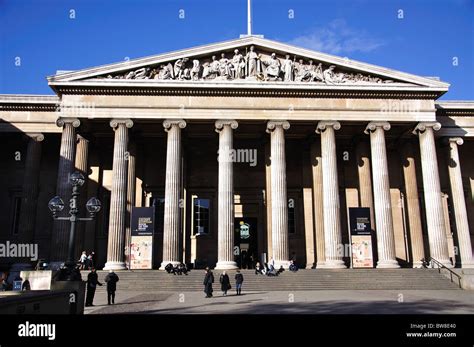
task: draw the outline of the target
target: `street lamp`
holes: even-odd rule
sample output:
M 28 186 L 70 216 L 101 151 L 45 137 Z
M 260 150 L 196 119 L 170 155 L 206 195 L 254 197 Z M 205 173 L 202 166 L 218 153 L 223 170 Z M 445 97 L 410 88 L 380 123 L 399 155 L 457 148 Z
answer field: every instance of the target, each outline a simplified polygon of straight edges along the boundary
M 85 182 L 85 178 L 80 172 L 76 171 L 70 175 L 69 180 L 72 186 L 72 195 L 69 204 L 69 216 L 59 217 L 58 213 L 64 210 L 64 203 L 60 196 L 56 196 L 49 201 L 48 206 L 55 220 L 64 221 L 70 221 L 70 231 L 68 249 L 68 257 L 65 264 L 68 274 L 67 279 L 71 281 L 73 272 L 76 266 L 74 254 L 75 248 L 75 237 L 76 221 L 92 221 L 101 208 L 101 203 L 96 197 L 92 197 L 86 204 L 86 208 L 89 214 L 89 217 L 77 217 L 78 212 L 77 201 L 80 194 L 79 189 Z

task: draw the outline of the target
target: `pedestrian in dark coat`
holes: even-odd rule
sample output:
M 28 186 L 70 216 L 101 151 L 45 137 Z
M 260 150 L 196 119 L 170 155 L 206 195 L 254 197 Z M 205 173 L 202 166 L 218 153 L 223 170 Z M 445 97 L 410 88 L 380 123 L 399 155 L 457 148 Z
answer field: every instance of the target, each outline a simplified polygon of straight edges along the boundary
M 105 277 L 105 281 L 107 285 L 108 305 L 114 304 L 115 298 L 116 284 L 119 280 L 119 277 L 112 271 L 114 270 L 110 270 L 108 275 Z
M 227 275 L 225 271 L 221 274 L 220 278 L 221 288 L 224 296 L 228 295 L 227 294 L 227 291 L 231 288 L 229 276 Z
M 242 284 L 244 280 L 243 276 L 240 272 L 240 270 L 237 270 L 237 272 L 235 276 L 236 286 L 236 291 L 237 295 L 241 295 L 241 292 Z
M 93 300 L 94 298 L 97 285 L 102 286 L 102 285 L 103 284 L 98 281 L 98 276 L 96 272 L 95 268 L 92 268 L 90 273 L 88 274 L 87 281 L 87 290 L 85 306 L 87 307 L 90 306 L 94 306 L 93 304 Z
M 210 267 L 206 267 L 206 270 L 205 268 L 206 274 L 203 283 L 204 287 L 204 291 L 206 294 L 206 298 L 208 298 L 212 297 L 212 294 L 213 290 L 212 285 L 214 282 L 214 277 L 212 271 L 208 268 Z

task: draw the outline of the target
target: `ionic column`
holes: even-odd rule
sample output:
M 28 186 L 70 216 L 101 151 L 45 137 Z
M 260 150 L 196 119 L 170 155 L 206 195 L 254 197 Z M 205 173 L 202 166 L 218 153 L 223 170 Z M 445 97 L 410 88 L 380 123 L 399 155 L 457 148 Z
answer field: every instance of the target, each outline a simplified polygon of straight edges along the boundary
M 290 129 L 290 124 L 286 121 L 269 121 L 267 124 L 267 131 L 271 137 L 271 182 L 272 188 L 271 192 L 272 208 L 272 251 L 276 269 L 282 267 L 289 268 L 288 222 L 287 190 L 286 173 L 285 142 L 284 131 Z
M 314 222 L 316 242 L 316 267 L 322 267 L 325 263 L 325 242 L 324 225 L 323 180 L 322 158 L 321 153 L 321 143 L 314 142 L 311 146 L 312 176 L 313 178 L 313 195 L 314 217 Z
M 180 163 L 181 159 L 181 130 L 187 126 L 185 120 L 164 120 L 163 125 L 168 134 L 167 141 L 166 175 L 165 190 L 164 230 L 163 237 L 163 260 L 160 269 L 163 269 L 169 263 L 176 265 L 180 263 L 180 252 L 179 248 L 180 240 L 180 210 L 179 201 L 180 197 L 181 169 Z
M 237 265 L 234 259 L 233 251 L 234 243 L 234 203 L 233 180 L 233 162 L 232 158 L 233 142 L 233 130 L 237 129 L 238 123 L 233 120 L 219 120 L 215 122 L 216 132 L 219 132 L 219 145 L 218 160 L 219 164 L 218 183 L 218 261 L 215 269 L 236 269 Z
M 391 202 L 388 166 L 384 131 L 390 130 L 391 125 L 387 122 L 370 122 L 365 129 L 365 133 L 370 135 L 372 163 L 372 171 L 374 190 L 374 209 L 376 228 L 378 257 L 377 268 L 400 268 L 396 259 L 395 243 Z
M 128 154 L 127 155 L 128 141 L 128 129 L 133 126 L 133 121 L 129 119 L 114 119 L 110 121 L 110 126 L 115 130 L 114 145 L 113 164 L 112 187 L 110 201 L 110 209 L 108 239 L 107 262 L 103 270 L 121 270 L 126 269 L 124 258 L 125 230 L 126 210 L 127 186 Z
M 358 171 L 359 185 L 360 207 L 366 207 L 370 208 L 370 217 L 372 228 L 375 229 L 374 207 L 373 203 L 372 186 L 370 159 L 370 148 L 367 142 L 363 141 L 359 141 L 356 147 L 357 163 Z
M 342 232 L 340 218 L 340 209 L 339 190 L 337 170 L 337 160 L 336 147 L 335 130 L 339 130 L 341 126 L 339 122 L 335 121 L 321 121 L 317 124 L 316 133 L 321 134 L 321 147 L 323 178 L 323 197 L 324 219 L 325 249 L 325 261 L 324 268 L 346 268 L 343 258 Z
M 40 171 L 42 141 L 45 139 L 43 134 L 26 134 L 29 137 L 25 165 L 25 170 L 23 178 L 23 183 L 22 200 L 20 213 L 19 236 L 20 242 L 29 243 L 33 242 L 34 235 L 37 206 L 38 191 Z
M 135 205 L 136 193 L 136 144 L 133 142 L 129 142 L 128 151 L 128 165 L 127 188 L 126 225 L 125 244 L 124 249 L 126 257 L 126 265 L 129 265 L 130 248 L 131 236 L 131 217 L 132 209 Z
M 413 133 L 419 135 L 421 161 L 422 169 L 425 205 L 430 251 L 431 257 L 442 263 L 447 267 L 453 267 L 449 257 L 445 227 L 445 222 L 439 176 L 435 142 L 434 135 L 434 130 L 439 130 L 442 124 L 435 122 L 420 122 L 415 128 Z
M 454 138 L 449 138 L 449 163 L 448 167 L 451 189 L 454 212 L 458 242 L 459 242 L 461 266 L 463 268 L 474 268 L 474 261 L 472 253 L 472 248 L 468 220 L 462 177 L 459 157 L 458 146 L 463 144 L 463 139 L 459 137 Z
M 58 118 L 56 125 L 63 128 L 61 139 L 56 191 L 56 195 L 62 198 L 66 206 L 68 206 L 72 191 L 72 188 L 69 182 L 69 175 L 74 171 L 75 157 L 76 139 L 75 128 L 79 127 L 80 121 L 74 118 Z M 53 224 L 51 251 L 51 262 L 63 262 L 67 259 L 70 225 L 69 221 L 55 221 Z
M 81 212 L 80 216 L 84 216 L 86 213 L 85 208 L 85 204 L 87 200 L 87 196 L 88 170 L 88 151 L 89 141 L 82 136 L 78 134 L 76 142 L 75 169 L 83 174 L 85 178 L 85 182 L 83 187 L 81 187 L 81 194 L 79 197 L 78 206 Z M 76 226 L 76 255 L 80 254 L 84 250 L 84 241 L 85 223 L 78 223 Z
M 403 145 L 402 152 L 402 156 L 404 180 L 406 197 L 408 221 L 410 233 L 410 241 L 411 246 L 413 267 L 417 268 L 422 267 L 422 259 L 425 259 L 421 219 L 420 206 L 416 173 L 415 155 L 413 145 L 411 142 L 407 142 Z

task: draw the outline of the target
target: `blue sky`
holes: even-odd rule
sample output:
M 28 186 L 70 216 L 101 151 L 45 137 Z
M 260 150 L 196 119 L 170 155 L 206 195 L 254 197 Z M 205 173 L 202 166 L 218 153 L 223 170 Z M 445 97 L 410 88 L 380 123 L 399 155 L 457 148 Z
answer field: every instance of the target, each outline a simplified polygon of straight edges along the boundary
M 53 94 L 45 78 L 59 70 L 75 70 L 174 50 L 236 38 L 246 31 L 246 0 L 0 0 L 0 94 Z M 423 76 L 436 76 L 451 84 L 450 91 L 442 99 L 474 99 L 474 0 L 329 0 L 253 0 L 253 13 L 254 33 L 263 35 L 268 38 Z

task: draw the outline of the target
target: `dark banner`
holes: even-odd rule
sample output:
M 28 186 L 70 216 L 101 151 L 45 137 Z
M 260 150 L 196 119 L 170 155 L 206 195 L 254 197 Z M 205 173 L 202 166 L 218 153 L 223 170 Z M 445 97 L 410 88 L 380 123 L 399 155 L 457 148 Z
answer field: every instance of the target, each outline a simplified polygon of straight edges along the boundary
M 131 224 L 131 236 L 152 236 L 154 232 L 154 207 L 132 207 Z

